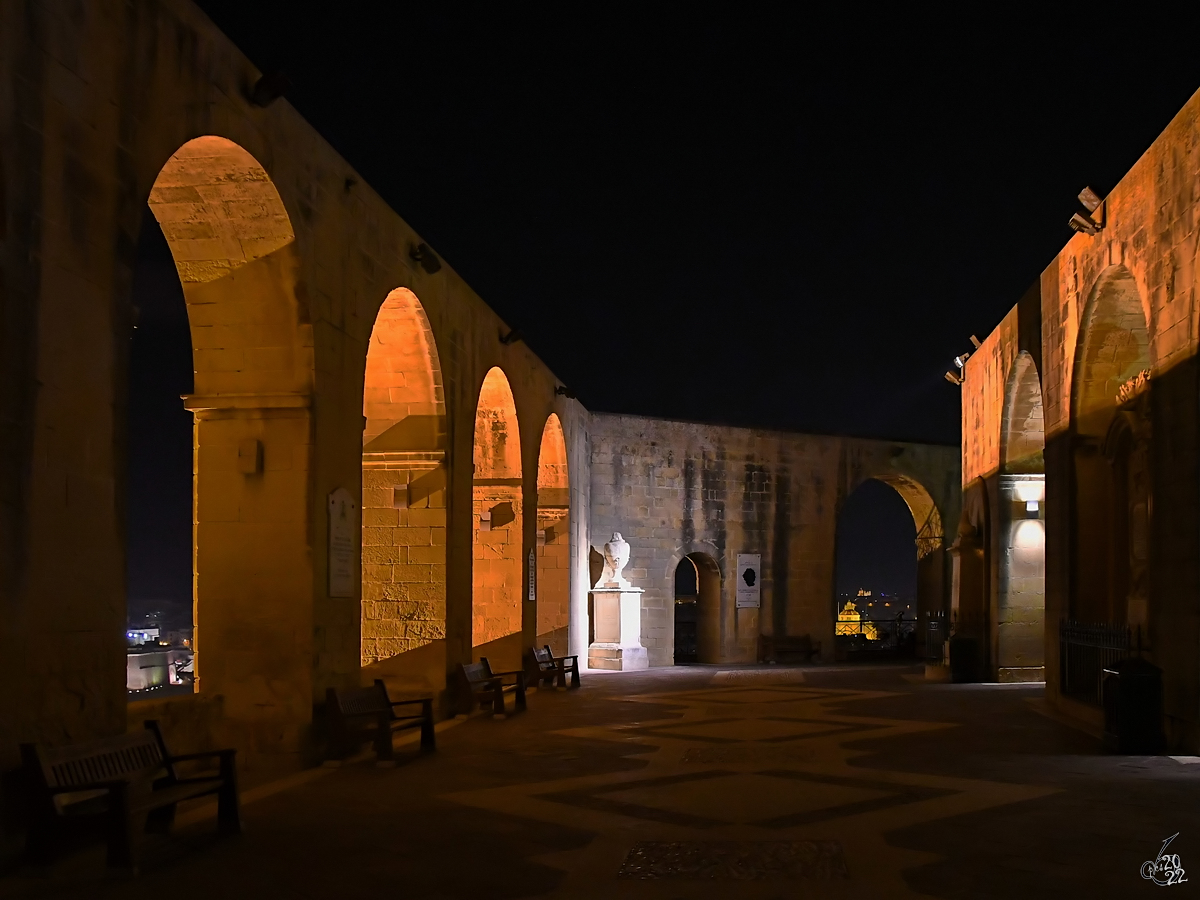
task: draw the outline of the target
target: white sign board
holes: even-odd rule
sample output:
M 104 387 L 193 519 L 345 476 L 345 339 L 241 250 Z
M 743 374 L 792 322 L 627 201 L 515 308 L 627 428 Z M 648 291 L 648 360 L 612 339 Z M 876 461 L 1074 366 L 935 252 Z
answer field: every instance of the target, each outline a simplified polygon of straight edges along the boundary
M 329 572 L 329 596 L 333 598 L 351 598 L 355 596 L 354 561 L 355 551 L 361 540 L 358 527 L 357 504 L 349 491 L 339 487 L 328 496 L 329 524 L 328 530 L 329 548 L 328 560 Z
M 738 554 L 736 558 L 737 563 L 736 608 L 760 608 L 761 554 Z

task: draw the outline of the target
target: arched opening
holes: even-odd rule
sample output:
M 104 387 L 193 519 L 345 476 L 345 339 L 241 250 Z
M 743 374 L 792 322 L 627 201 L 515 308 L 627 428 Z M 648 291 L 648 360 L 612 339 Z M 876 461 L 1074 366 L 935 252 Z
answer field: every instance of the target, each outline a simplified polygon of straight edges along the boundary
M 1007 386 L 1001 426 L 1001 470 L 999 478 L 1000 557 L 994 655 L 997 681 L 1041 681 L 1044 676 L 1044 509 L 1045 487 L 1043 406 L 1040 380 L 1033 359 L 1027 352 L 1019 353 Z
M 173 258 L 186 309 L 195 384 L 182 405 L 192 412 L 191 559 L 195 689 L 222 695 L 227 719 L 255 721 L 262 739 L 245 748 L 252 752 L 280 742 L 294 743 L 311 710 L 296 702 L 312 679 L 312 629 L 301 626 L 296 598 L 311 595 L 313 563 L 310 506 L 312 343 L 310 320 L 297 289 L 294 231 L 277 189 L 262 166 L 245 149 L 222 137 L 204 135 L 185 144 L 161 167 L 147 202 Z M 250 641 L 255 648 L 271 647 L 271 653 L 249 652 Z M 274 717 L 280 727 L 260 727 Z
M 428 320 L 416 295 L 404 287 L 390 292 L 377 314 L 368 345 L 364 376 L 362 482 L 361 662 L 370 676 L 409 680 L 426 689 L 437 689 L 444 683 L 446 622 L 446 515 L 445 406 L 438 353 Z
M 497 366 L 488 372 L 481 386 L 475 421 L 474 442 L 473 530 L 474 534 L 473 573 L 472 642 L 474 659 L 486 655 L 495 666 L 516 670 L 521 664 L 523 559 L 522 478 L 520 442 L 515 403 L 507 378 Z
M 695 563 L 690 557 L 684 557 L 676 567 L 674 581 L 674 653 L 673 660 L 675 665 L 684 665 L 698 662 L 697 623 L 699 584 L 699 572 Z
M 694 552 L 683 557 L 677 565 L 673 574 L 675 586 L 675 633 L 674 656 L 675 664 L 702 663 L 720 663 L 722 654 L 722 576 L 718 565 L 713 557 L 703 552 Z
M 544 427 L 539 453 L 537 491 L 537 565 L 536 574 L 537 628 L 536 646 L 549 645 L 556 655 L 567 654 L 570 604 L 569 479 L 565 438 L 560 420 L 555 414 L 550 414 Z
M 915 654 L 917 618 L 922 609 L 919 570 L 921 560 L 941 548 L 941 519 L 925 488 L 906 476 L 890 475 L 866 480 L 847 496 L 838 514 L 836 534 L 834 636 L 835 656 L 840 659 L 890 658 Z
M 146 211 L 142 218 L 131 292 L 133 323 L 129 341 L 126 496 L 126 584 L 127 694 L 130 701 L 190 692 L 194 688 L 192 527 L 193 417 L 179 398 L 193 394 L 194 375 L 192 342 L 182 286 L 166 240 L 153 215 Z
M 1089 622 L 1145 627 L 1149 592 L 1150 517 L 1152 513 L 1150 470 L 1150 342 L 1140 296 L 1131 273 L 1122 266 L 1114 266 L 1102 273 L 1085 308 L 1076 355 L 1072 391 L 1073 474 L 1072 495 L 1072 563 L 1071 618 Z

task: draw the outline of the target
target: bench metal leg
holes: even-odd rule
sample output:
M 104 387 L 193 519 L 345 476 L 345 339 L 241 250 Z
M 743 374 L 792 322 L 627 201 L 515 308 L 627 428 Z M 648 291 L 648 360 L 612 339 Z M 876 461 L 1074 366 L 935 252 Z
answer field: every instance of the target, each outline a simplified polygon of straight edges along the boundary
M 110 789 L 109 794 L 107 841 L 107 864 L 111 867 L 127 870 L 131 874 L 136 874 L 136 866 L 138 831 L 137 826 L 144 817 L 134 815 L 131 808 L 130 784 L 119 784 Z
M 222 753 L 220 760 L 220 773 L 222 780 L 222 785 L 218 792 L 218 831 L 222 834 L 241 834 L 240 805 L 236 769 L 236 751 L 227 751 Z
M 580 679 L 578 663 L 577 661 L 576 663 L 571 669 L 571 688 L 580 688 Z
M 434 752 L 436 748 L 436 742 L 432 706 L 432 700 L 424 700 L 422 706 L 422 713 L 420 747 L 422 753 Z
M 526 697 L 526 691 L 523 679 L 517 682 L 515 701 L 515 709 L 520 710 L 527 710 Z
M 493 716 L 499 718 L 506 718 L 506 713 L 504 697 L 504 692 L 502 688 L 497 686 L 493 692 Z

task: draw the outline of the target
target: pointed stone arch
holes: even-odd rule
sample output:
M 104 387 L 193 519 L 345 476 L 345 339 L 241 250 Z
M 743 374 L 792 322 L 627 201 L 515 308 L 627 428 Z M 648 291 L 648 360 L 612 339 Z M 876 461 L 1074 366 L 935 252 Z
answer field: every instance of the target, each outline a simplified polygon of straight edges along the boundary
M 1006 386 L 1001 421 L 998 527 L 999 531 L 998 589 L 992 647 L 993 677 L 1000 682 L 1044 680 L 1045 558 L 1044 502 L 1045 498 L 1044 423 L 1041 383 L 1034 360 L 1028 352 L 1021 351 L 1014 362 Z
M 1071 387 L 1072 487 L 1071 498 L 1072 576 L 1068 617 L 1084 621 L 1136 626 L 1146 624 L 1150 574 L 1151 438 L 1149 393 L 1152 389 L 1152 346 L 1141 293 L 1130 270 L 1117 264 L 1106 269 L 1096 281 L 1084 310 L 1076 348 Z

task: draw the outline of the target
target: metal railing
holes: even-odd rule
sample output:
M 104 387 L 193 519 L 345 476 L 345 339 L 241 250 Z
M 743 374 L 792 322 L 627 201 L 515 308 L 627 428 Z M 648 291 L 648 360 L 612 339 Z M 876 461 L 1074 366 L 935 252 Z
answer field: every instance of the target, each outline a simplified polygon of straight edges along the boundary
M 1060 649 L 1061 691 L 1063 695 L 1087 703 L 1099 706 L 1102 700 L 1101 689 L 1104 668 L 1134 654 L 1136 646 L 1140 644 L 1140 627 L 1135 645 L 1133 630 L 1128 627 L 1108 624 L 1085 624 L 1065 619 L 1060 625 Z
M 910 656 L 914 654 L 917 623 L 914 619 L 889 618 L 885 619 L 867 619 L 856 621 L 839 621 L 835 623 L 835 648 L 842 657 Z
M 936 665 L 941 665 L 945 657 L 945 644 L 949 637 L 949 620 L 944 612 L 931 612 L 925 614 L 924 642 L 923 655 L 927 662 Z

